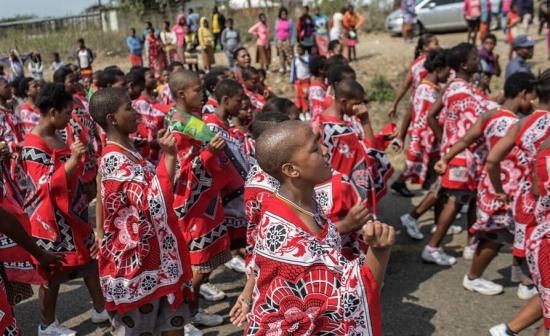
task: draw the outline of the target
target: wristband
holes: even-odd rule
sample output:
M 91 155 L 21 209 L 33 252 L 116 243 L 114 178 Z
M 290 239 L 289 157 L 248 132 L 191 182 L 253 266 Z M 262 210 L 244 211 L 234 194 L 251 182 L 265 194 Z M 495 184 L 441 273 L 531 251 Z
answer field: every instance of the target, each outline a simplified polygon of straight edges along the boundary
M 246 301 L 245 299 L 241 297 L 241 301 L 245 304 L 249 306 L 252 306 L 253 305 L 253 301 Z

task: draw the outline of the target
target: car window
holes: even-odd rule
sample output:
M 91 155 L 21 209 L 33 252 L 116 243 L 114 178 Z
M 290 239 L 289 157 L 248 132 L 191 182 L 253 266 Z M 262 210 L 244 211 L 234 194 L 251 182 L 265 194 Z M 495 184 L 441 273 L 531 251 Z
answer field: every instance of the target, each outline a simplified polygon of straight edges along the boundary
M 439 6 L 452 4 L 458 2 L 454 0 L 434 0 L 433 2 L 437 5 L 435 6 Z

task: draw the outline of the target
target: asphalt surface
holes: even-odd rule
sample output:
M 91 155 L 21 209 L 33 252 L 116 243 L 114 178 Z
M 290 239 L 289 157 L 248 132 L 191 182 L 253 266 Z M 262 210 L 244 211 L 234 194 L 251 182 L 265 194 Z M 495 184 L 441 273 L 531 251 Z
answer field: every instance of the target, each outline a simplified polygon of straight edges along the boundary
M 429 231 L 433 220 L 433 214 L 429 213 L 421 218 L 421 231 L 425 234 L 424 242 L 416 242 L 410 239 L 398 224 L 400 215 L 411 210 L 422 198 L 422 191 L 414 190 L 416 197 L 404 198 L 391 193 L 380 202 L 381 218 L 388 223 L 396 226 L 398 234 L 397 241 L 392 254 L 381 299 L 384 335 L 400 336 L 443 335 L 447 336 L 488 335 L 489 328 L 512 318 L 523 306 L 525 302 L 516 297 L 517 287 L 509 281 L 510 275 L 511 249 L 506 247 L 488 268 L 485 277 L 505 286 L 505 293 L 497 296 L 489 297 L 467 291 L 462 287 L 462 279 L 470 264 L 462 258 L 462 248 L 466 241 L 465 233 L 445 237 L 446 248 L 449 253 L 458 257 L 458 263 L 452 267 L 444 267 L 423 263 L 420 257 L 420 252 L 430 235 Z M 90 321 L 91 301 L 86 288 L 82 280 L 74 280 L 62 286 L 57 306 L 57 317 L 64 326 L 76 330 L 79 335 L 107 335 L 109 328 L 108 324 L 95 325 Z M 222 267 L 213 274 L 211 281 L 227 293 L 228 298 L 212 305 L 204 301 L 200 304 L 210 311 L 224 316 L 226 324 L 216 327 L 201 329 L 208 336 L 233 336 L 242 335 L 242 328 L 234 327 L 229 321 L 228 313 L 245 283 L 244 275 Z M 24 335 L 36 335 L 40 315 L 36 296 L 15 306 L 15 313 Z M 524 331 L 521 335 L 533 335 L 536 329 L 536 325 Z M 465 226 L 466 222 L 462 218 L 454 223 Z

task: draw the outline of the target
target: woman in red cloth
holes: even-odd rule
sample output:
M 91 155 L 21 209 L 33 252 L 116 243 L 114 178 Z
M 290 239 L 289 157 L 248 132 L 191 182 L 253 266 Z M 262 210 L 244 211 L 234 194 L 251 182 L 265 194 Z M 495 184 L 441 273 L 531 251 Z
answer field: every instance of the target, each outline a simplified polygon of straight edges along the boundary
M 496 195 L 483 160 L 483 169 L 477 189 L 477 220 L 470 229 L 470 233 L 474 234 L 478 243 L 469 272 L 464 276 L 463 285 L 466 289 L 486 295 L 495 295 L 503 292 L 503 287 L 482 277 L 485 270 L 501 248 L 506 244 L 510 244 L 513 240 L 513 232 L 514 222 L 512 213 L 504 202 Z M 532 110 L 531 102 L 536 96 L 534 84 L 535 77 L 528 73 L 516 73 L 506 80 L 504 91 L 506 99 L 501 107 L 482 114 L 461 139 L 457 141 L 435 166 L 436 171 L 442 175 L 446 172 L 448 163 L 462 151 L 482 140 L 490 151 L 499 140 L 507 134 L 519 120 L 517 113 L 528 115 Z M 519 187 L 518 182 L 523 174 L 525 168 L 523 163 L 519 161 L 519 151 L 517 147 L 501 162 L 502 180 L 502 185 L 507 195 L 515 195 Z
M 102 292 L 106 300 L 105 307 L 109 311 L 114 329 L 113 335 L 124 335 L 132 333 L 180 331 L 179 335 L 183 335 L 184 319 L 188 312 L 185 299 L 191 296 L 190 282 L 192 275 L 186 243 L 177 225 L 176 215 L 172 207 L 177 150 L 175 137 L 164 129 L 159 131 L 158 142 L 165 154 L 157 169 L 140 155 L 129 136 L 137 130 L 139 115 L 133 110 L 130 98 L 123 88 L 106 88 L 93 95 L 89 106 L 95 121 L 106 131 L 107 140 L 103 155 L 100 161 L 101 189 L 104 223 L 97 226 L 102 243 L 98 256 Z
M 20 92 L 25 98 L 26 96 L 26 101 L 21 108 L 21 117 L 25 134 L 30 134 L 33 128 L 38 124 L 40 117 L 40 112 L 36 106 L 36 99 L 40 91 L 40 86 L 39 82 L 30 77 L 21 80 L 19 86 Z
M 341 239 L 333 223 L 324 216 L 313 196 L 315 186 L 331 179 L 331 167 L 327 160 L 327 151 L 318 141 L 308 125 L 298 121 L 287 121 L 266 130 L 258 140 L 258 154 L 259 164 L 266 173 L 276 178 L 282 185 L 275 195 L 267 198 L 262 206 L 264 213 L 258 229 L 258 239 L 254 249 L 252 262 L 254 269 L 255 286 L 253 303 L 240 299 L 246 305 L 253 305 L 245 335 L 264 335 L 274 333 L 296 333 L 302 335 L 314 335 L 324 331 L 336 335 L 368 334 L 382 335 L 378 291 L 382 283 L 394 236 L 393 228 L 378 222 L 370 222 L 362 228 L 370 248 L 367 256 L 348 262 L 341 254 Z
M 88 201 L 84 192 L 82 180 L 82 165 L 81 160 L 86 150 L 85 146 L 77 139 L 69 146 L 61 136 L 60 131 L 66 128 L 70 120 L 73 107 L 73 97 L 65 91 L 63 85 L 56 83 L 49 83 L 44 86 L 37 100 L 37 106 L 41 112 L 41 120 L 24 142 L 22 154 L 23 164 L 29 185 L 25 203 L 25 209 L 29 215 L 31 226 L 31 234 L 38 246 L 50 251 L 63 253 L 67 261 L 62 268 L 56 268 L 49 272 L 38 266 L 38 271 L 44 279 L 48 281 L 48 285 L 40 287 L 40 306 L 42 319 L 39 334 L 57 331 L 70 332 L 60 326 L 55 318 L 55 308 L 60 285 L 76 277 L 83 277 L 93 301 L 92 322 L 99 323 L 108 320 L 100 287 L 95 258 L 98 248 L 88 217 Z
M 151 70 L 157 78 L 161 75 L 161 71 L 167 68 L 167 60 L 165 51 L 164 51 L 162 42 L 160 38 L 156 33 L 154 28 L 150 28 L 146 37 L 146 41 L 148 42 L 149 50 L 149 66 Z
M 78 140 L 84 145 L 86 150 L 83 156 L 83 160 L 84 164 L 81 178 L 84 185 L 84 190 L 89 202 L 95 198 L 97 191 L 96 177 L 97 173 L 97 162 L 101 149 L 101 142 L 99 139 L 99 132 L 96 132 L 96 124 L 92 119 L 87 108 L 83 103 L 81 99 L 76 93 L 77 83 L 77 79 L 76 75 L 69 66 L 64 66 L 56 71 L 53 76 L 54 82 L 63 84 L 65 92 L 73 96 L 73 107 L 72 116 L 66 128 L 61 131 L 62 138 L 69 146 L 73 143 Z

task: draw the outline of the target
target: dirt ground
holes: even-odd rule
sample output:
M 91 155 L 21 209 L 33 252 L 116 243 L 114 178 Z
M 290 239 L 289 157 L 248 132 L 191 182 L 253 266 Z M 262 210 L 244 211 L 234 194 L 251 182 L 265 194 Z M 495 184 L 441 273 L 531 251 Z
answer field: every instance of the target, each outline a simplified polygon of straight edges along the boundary
M 415 193 L 415 198 L 403 198 L 391 193 L 380 202 L 381 219 L 397 228 L 398 236 L 391 258 L 381 299 L 384 335 L 406 336 L 441 335 L 449 336 L 488 335 L 489 328 L 512 318 L 523 306 L 525 302 L 518 299 L 516 295 L 517 288 L 510 280 L 511 249 L 506 247 L 488 268 L 485 277 L 503 285 L 506 293 L 492 297 L 487 297 L 466 291 L 461 287 L 462 278 L 469 268 L 469 262 L 462 259 L 462 248 L 466 241 L 465 233 L 446 238 L 446 247 L 451 255 L 458 256 L 458 262 L 452 269 L 421 263 L 420 251 L 427 242 L 430 228 L 433 223 L 433 214 L 429 213 L 421 218 L 421 230 L 427 237 L 421 242 L 414 242 L 400 229 L 399 216 L 411 210 L 422 198 L 423 192 L 411 186 Z M 359 61 L 350 64 L 356 69 L 359 81 L 365 85 L 378 73 L 384 75 L 397 88 L 413 57 L 414 45 L 405 45 L 400 38 L 393 38 L 381 33 L 361 37 L 358 46 Z M 107 333 L 107 325 L 94 325 L 89 321 L 91 304 L 87 291 L 82 281 L 76 280 L 62 286 L 57 308 L 58 319 L 67 327 L 74 329 L 81 335 L 103 335 Z M 201 329 L 209 336 L 242 335 L 242 329 L 229 324 L 228 312 L 245 284 L 244 276 L 228 269 L 220 268 L 213 275 L 211 280 L 228 294 L 228 298 L 220 303 L 210 304 L 203 302 L 202 306 L 225 317 L 225 324 L 218 327 Z M 36 296 L 15 307 L 15 313 L 20 323 L 24 335 L 34 335 L 40 318 Z M 536 36 L 535 56 L 531 63 L 535 74 L 550 66 L 544 36 Z M 377 129 L 381 129 L 388 121 L 386 114 L 388 103 L 380 104 L 375 102 L 370 105 L 371 117 Z M 292 93 L 287 79 L 274 73 L 269 79 L 269 85 L 280 90 L 279 94 L 291 97 Z M 465 33 L 439 35 L 441 46 L 450 47 L 464 40 Z M 118 64 L 126 71 L 129 67 L 127 58 L 98 59 L 96 67 Z M 508 49 L 501 32 L 496 32 L 499 42 L 495 51 L 501 55 L 501 65 L 504 69 Z M 397 175 L 403 167 L 403 156 L 390 153 Z M 503 79 L 497 77 L 492 86 L 494 96 L 503 86 Z M 225 65 L 225 56 L 221 53 L 216 53 L 217 62 Z M 535 327 L 531 327 L 520 335 L 534 335 Z M 402 103 L 398 111 L 402 113 L 406 105 Z M 458 220 L 456 224 L 465 225 L 464 220 Z

